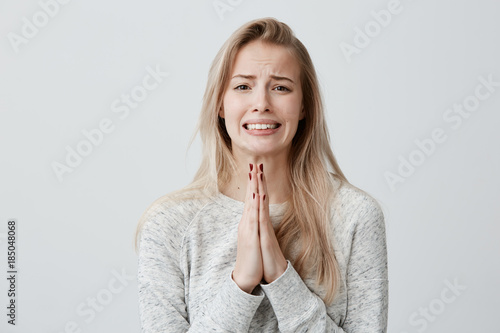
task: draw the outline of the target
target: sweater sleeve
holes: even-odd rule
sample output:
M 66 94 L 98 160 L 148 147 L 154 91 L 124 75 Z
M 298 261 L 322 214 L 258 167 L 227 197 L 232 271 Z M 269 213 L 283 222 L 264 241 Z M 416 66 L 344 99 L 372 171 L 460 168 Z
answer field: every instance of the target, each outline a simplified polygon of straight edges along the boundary
M 185 300 L 184 275 L 180 265 L 180 253 L 182 245 L 183 232 L 179 226 L 186 225 L 180 222 L 183 217 L 176 214 L 168 214 L 164 211 L 157 210 L 148 214 L 142 229 L 140 238 L 138 266 L 139 310 L 140 311 L 141 329 L 142 333 L 191 332 L 247 332 L 253 317 L 264 296 L 260 289 L 258 295 L 248 294 L 240 289 L 232 279 L 230 272 L 225 276 L 220 289 L 197 317 L 189 318 Z
M 278 324 L 281 332 L 311 332 L 360 333 L 387 332 L 388 288 L 387 253 L 384 218 L 381 208 L 376 203 L 364 209 L 352 226 L 350 234 L 352 238 L 350 257 L 348 262 L 346 279 L 347 293 L 347 307 L 346 318 L 340 328 L 327 313 L 325 304 L 322 299 L 308 288 L 289 261 L 287 269 L 278 279 L 267 285 L 260 286 L 269 299 L 278 320 Z

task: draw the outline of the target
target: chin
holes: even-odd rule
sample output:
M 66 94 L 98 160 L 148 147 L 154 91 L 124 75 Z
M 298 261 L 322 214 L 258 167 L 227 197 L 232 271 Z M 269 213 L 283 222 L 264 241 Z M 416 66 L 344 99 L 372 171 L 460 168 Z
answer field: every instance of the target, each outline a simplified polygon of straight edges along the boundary
M 252 149 L 247 150 L 247 153 L 251 155 L 258 156 L 268 156 L 272 157 L 282 153 L 287 150 L 286 149 L 285 147 L 271 147 L 268 146 L 264 147 L 258 147 L 260 148 L 255 147 Z

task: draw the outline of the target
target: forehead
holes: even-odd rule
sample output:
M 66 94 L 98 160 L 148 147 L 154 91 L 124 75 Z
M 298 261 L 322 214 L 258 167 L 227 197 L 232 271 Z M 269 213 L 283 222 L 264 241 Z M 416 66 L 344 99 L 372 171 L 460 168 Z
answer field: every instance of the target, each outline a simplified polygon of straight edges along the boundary
M 288 49 L 283 46 L 277 45 L 256 40 L 249 43 L 242 47 L 238 52 L 235 58 L 232 71 L 232 74 L 252 74 L 256 75 L 263 74 L 271 74 L 288 76 L 295 79 L 298 79 L 300 71 L 300 67 L 298 62 Z

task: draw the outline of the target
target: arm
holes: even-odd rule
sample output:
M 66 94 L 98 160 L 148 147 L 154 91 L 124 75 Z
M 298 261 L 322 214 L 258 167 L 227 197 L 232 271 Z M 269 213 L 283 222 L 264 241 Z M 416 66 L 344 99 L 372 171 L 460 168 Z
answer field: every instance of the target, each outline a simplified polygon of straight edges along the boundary
M 347 278 L 348 306 L 344 329 L 349 332 L 386 332 L 388 316 L 388 266 L 385 222 L 382 210 L 376 201 L 370 201 L 371 204 L 367 206 L 365 212 L 353 226 L 351 249 L 349 261 L 347 268 Z
M 248 294 L 241 290 L 231 278 L 230 273 L 226 276 L 217 296 L 204 307 L 203 315 L 196 316 L 190 324 L 185 301 L 184 275 L 179 264 L 180 252 L 182 244 L 182 233 L 179 229 L 182 224 L 175 214 L 168 215 L 158 210 L 149 214 L 141 233 L 138 264 L 139 302 L 141 325 L 143 333 L 176 332 L 214 332 L 247 331 L 256 310 L 264 297 L 262 292 L 258 295 Z
M 316 332 L 356 333 L 387 332 L 388 288 L 387 255 L 384 216 L 377 203 L 365 207 L 359 219 L 355 220 L 349 234 L 352 238 L 350 256 L 347 269 L 347 316 L 341 328 L 327 314 L 325 304 L 319 296 L 309 290 L 289 261 L 287 269 L 278 279 L 267 285 L 260 285 L 269 299 L 276 314 L 281 332 L 303 332 L 307 331 Z

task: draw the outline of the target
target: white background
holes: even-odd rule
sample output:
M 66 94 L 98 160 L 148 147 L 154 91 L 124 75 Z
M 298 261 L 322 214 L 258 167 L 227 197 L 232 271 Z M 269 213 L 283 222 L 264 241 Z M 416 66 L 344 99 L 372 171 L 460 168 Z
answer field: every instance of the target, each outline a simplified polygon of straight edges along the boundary
M 198 138 L 186 154 L 200 109 L 209 66 L 218 49 L 234 30 L 251 19 L 272 16 L 288 24 L 309 50 L 318 73 L 324 97 L 334 153 L 349 181 L 373 195 L 382 205 L 386 217 L 389 259 L 389 332 L 498 332 L 498 312 L 500 308 L 499 223 L 500 176 L 499 139 L 500 86 L 478 88 L 487 97 L 459 123 L 444 119 L 455 103 L 473 102 L 480 76 L 500 83 L 500 47 L 498 43 L 500 3 L 494 0 L 402 1 L 386 26 L 380 26 L 371 13 L 387 9 L 390 1 L 189 1 L 87 1 L 63 3 L 52 17 L 45 15 L 39 1 L 0 1 L 0 269 L 0 332 L 61 332 L 75 324 L 75 332 L 136 332 L 140 330 L 136 274 L 138 260 L 132 244 L 139 215 L 158 197 L 189 183 L 198 167 L 200 148 Z M 14 218 L 18 223 L 17 326 L 6 324 L 7 288 L 7 220 Z M 106 117 L 114 127 L 75 168 L 58 178 L 52 164 L 66 164 L 67 147 L 74 149 L 88 139 L 81 132 L 95 130 Z M 143 78 L 157 67 L 170 74 L 122 119 L 111 107 L 122 95 L 140 91 Z M 411 159 L 418 165 L 391 189 L 385 173 L 397 174 L 401 159 Z M 446 139 L 425 155 L 414 141 L 430 139 L 435 128 L 441 128 Z M 341 45 L 361 45 L 357 31 L 379 27 L 381 31 L 371 30 L 368 44 L 348 58 L 341 50 Z M 27 21 L 38 24 L 38 33 L 25 27 Z M 227 4 L 231 9 L 217 13 L 216 4 Z M 17 44 L 11 41 L 23 38 L 23 29 L 30 37 Z M 447 284 L 458 284 L 462 287 L 454 292 Z

